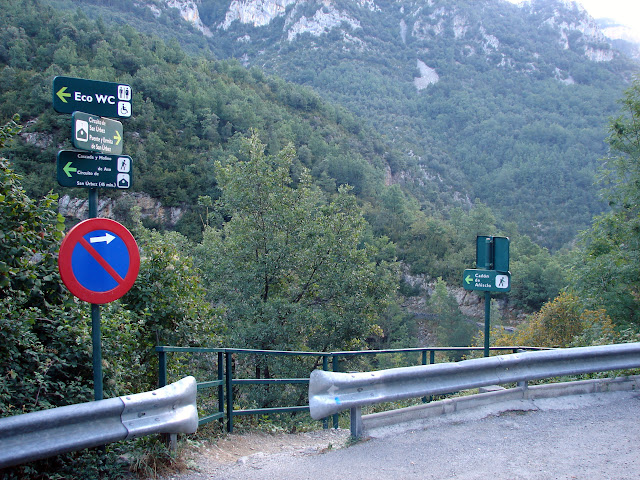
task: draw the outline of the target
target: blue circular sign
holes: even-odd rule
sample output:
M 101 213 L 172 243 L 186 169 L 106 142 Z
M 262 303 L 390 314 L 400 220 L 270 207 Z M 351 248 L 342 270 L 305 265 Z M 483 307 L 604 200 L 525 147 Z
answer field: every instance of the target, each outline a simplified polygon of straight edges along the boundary
M 63 281 L 71 293 L 82 300 L 97 304 L 107 303 L 118 299 L 130 289 L 138 275 L 140 263 L 138 247 L 132 235 L 124 226 L 110 219 L 102 218 L 94 218 L 82 222 L 71 229 L 61 244 L 59 256 L 59 270 Z

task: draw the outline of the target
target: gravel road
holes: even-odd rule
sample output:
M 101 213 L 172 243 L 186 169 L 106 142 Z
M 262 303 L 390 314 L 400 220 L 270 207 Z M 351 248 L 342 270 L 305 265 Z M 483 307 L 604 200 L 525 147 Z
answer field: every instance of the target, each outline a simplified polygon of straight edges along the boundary
M 193 458 L 198 469 L 184 474 L 169 476 L 166 480 L 343 480 L 403 480 L 407 479 L 524 480 L 570 479 L 607 480 L 640 479 L 640 393 L 632 391 L 522 401 L 522 409 L 512 403 L 507 407 L 497 405 L 480 413 L 457 414 L 413 425 L 407 424 L 376 433 L 372 437 L 347 447 L 348 431 L 315 432 L 302 437 L 292 436 L 264 436 L 256 442 L 246 438 L 247 445 L 254 445 L 248 450 L 236 449 L 236 455 L 221 455 L 225 445 L 205 449 Z M 240 443 L 242 436 L 224 441 Z

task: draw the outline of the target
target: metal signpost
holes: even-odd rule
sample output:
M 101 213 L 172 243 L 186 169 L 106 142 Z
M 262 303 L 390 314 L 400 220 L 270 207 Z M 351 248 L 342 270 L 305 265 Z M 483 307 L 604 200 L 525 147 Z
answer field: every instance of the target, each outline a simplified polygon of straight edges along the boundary
M 478 236 L 476 242 L 476 269 L 466 269 L 463 273 L 463 287 L 467 290 L 484 291 L 485 311 L 484 346 L 484 356 L 489 357 L 490 317 L 491 292 L 510 292 L 509 251 L 509 245 L 510 241 L 508 237 Z
M 132 113 L 132 88 L 127 84 L 58 76 L 53 79 L 53 107 L 56 112 L 72 114 L 72 143 L 79 151 L 60 150 L 57 157 L 57 179 L 60 186 L 88 188 L 90 223 L 82 222 L 72 229 L 62 242 L 59 258 L 59 268 L 63 282 L 76 297 L 91 303 L 94 382 L 94 400 L 103 400 L 103 390 L 101 350 L 100 304 L 114 301 L 128 291 L 135 281 L 139 268 L 139 257 L 137 244 L 128 230 L 116 222 L 106 219 L 97 219 L 98 188 L 129 189 L 132 181 L 132 158 L 122 154 L 123 133 L 122 124 L 111 118 L 129 118 Z

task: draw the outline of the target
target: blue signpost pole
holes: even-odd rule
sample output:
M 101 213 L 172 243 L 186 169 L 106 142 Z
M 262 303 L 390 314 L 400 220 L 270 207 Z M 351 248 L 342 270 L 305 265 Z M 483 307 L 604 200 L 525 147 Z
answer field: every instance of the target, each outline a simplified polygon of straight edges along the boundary
M 91 303 L 92 334 L 92 350 L 94 390 L 94 401 L 103 400 L 103 378 L 101 352 L 101 325 L 100 308 L 99 304 Z M 97 218 L 98 193 L 96 188 L 89 189 L 89 218 Z

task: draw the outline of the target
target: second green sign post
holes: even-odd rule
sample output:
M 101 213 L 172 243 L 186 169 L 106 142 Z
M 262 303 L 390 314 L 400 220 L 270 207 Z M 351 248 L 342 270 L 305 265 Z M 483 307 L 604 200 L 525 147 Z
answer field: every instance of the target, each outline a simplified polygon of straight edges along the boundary
M 484 356 L 489 357 L 491 292 L 510 292 L 509 251 L 509 245 L 510 241 L 508 237 L 478 236 L 476 242 L 476 269 L 466 269 L 463 273 L 463 287 L 467 290 L 475 290 L 484 291 L 485 309 L 484 348 Z

